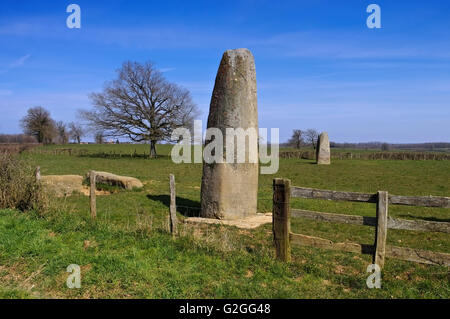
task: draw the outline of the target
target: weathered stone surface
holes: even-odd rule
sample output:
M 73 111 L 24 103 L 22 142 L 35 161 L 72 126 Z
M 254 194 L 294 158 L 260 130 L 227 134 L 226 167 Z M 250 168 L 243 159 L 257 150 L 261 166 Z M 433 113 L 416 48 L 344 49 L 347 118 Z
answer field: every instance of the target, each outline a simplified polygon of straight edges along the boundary
M 44 176 L 41 176 L 40 180 L 45 189 L 56 196 L 70 196 L 73 192 L 77 192 L 82 193 L 83 189 L 82 181 L 83 183 L 83 177 L 78 175 L 48 175 Z
M 126 189 L 131 190 L 134 188 L 142 188 L 143 186 L 142 182 L 136 178 L 124 176 L 121 176 L 106 172 L 102 172 L 96 171 L 96 181 L 97 183 L 101 183 L 113 186 L 117 186 Z M 89 174 L 88 172 L 87 178 L 89 178 Z
M 241 128 L 245 130 L 251 128 L 258 130 L 257 101 L 256 76 L 253 54 L 247 49 L 227 50 L 223 55 L 216 78 L 211 101 L 207 127 L 220 129 L 226 142 L 226 128 Z M 250 150 L 247 146 L 245 163 L 225 163 L 227 149 L 224 142 L 224 163 L 203 163 L 203 172 L 201 194 L 201 217 L 225 219 L 237 219 L 256 214 L 257 208 L 258 175 L 259 171 L 258 163 L 251 163 L 248 159 L 248 153 L 257 152 L 257 146 Z
M 331 157 L 330 149 L 330 145 L 329 138 L 327 132 L 322 132 L 319 136 L 317 144 L 316 155 L 316 160 L 317 164 L 330 164 L 330 155 Z

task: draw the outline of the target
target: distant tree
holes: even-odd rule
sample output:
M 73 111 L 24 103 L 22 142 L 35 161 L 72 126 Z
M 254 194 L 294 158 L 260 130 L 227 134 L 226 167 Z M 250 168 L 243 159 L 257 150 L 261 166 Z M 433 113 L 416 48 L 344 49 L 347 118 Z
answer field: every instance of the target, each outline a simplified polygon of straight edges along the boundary
M 59 122 L 56 122 L 56 130 L 57 134 L 56 138 L 56 142 L 60 144 L 67 144 L 69 140 L 69 132 L 65 123 L 61 121 L 57 121 Z
M 310 144 L 315 150 L 319 134 L 317 130 L 313 129 L 307 129 L 305 133 L 305 138 L 308 144 Z
M 81 139 L 85 134 L 83 127 L 78 123 L 73 122 L 69 123 L 69 134 L 70 136 L 74 141 L 75 142 L 79 144 L 81 143 Z
M 98 144 L 102 144 L 104 143 L 104 139 L 103 132 L 100 131 L 95 133 L 95 143 Z
M 389 151 L 391 147 L 390 146 L 388 143 L 382 143 L 381 146 L 381 150 L 384 151 Z
M 289 139 L 288 144 L 296 148 L 300 148 L 304 142 L 303 135 L 304 134 L 302 130 L 298 129 L 294 129 L 292 135 L 293 136 Z
M 27 110 L 27 115 L 21 119 L 21 125 L 23 129 L 25 134 L 30 135 L 35 137 L 39 143 L 43 143 L 47 144 L 51 143 L 56 134 L 56 129 L 54 120 L 51 118 L 50 113 L 41 106 L 31 108 Z
M 193 102 L 189 91 L 167 81 L 159 71 L 149 62 L 142 64 L 135 62 L 125 62 L 118 71 L 118 78 L 106 84 L 102 93 L 94 93 L 90 95 L 94 107 L 94 111 L 82 111 L 80 115 L 93 126 L 103 131 L 105 136 L 116 137 L 124 136 L 135 142 L 150 142 L 150 157 L 154 158 L 157 156 L 156 149 L 156 142 L 164 140 L 169 141 L 174 129 L 181 127 L 191 128 L 194 117 L 198 114 L 197 107 Z

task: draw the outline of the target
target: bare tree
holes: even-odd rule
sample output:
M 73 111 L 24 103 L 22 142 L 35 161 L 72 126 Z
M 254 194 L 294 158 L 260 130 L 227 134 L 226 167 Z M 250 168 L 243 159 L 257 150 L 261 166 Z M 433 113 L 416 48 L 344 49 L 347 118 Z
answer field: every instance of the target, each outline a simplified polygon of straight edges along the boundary
M 312 145 L 315 150 L 319 134 L 316 129 L 307 129 L 305 133 L 305 139 L 307 140 L 308 144 Z
M 85 133 L 83 127 L 78 123 L 72 122 L 70 123 L 69 124 L 69 128 L 70 132 L 69 134 L 70 136 L 74 141 L 75 142 L 79 144 L 81 143 L 81 139 L 84 135 Z
M 302 130 L 298 129 L 294 129 L 293 132 L 292 137 L 289 139 L 288 144 L 296 148 L 300 148 L 304 142 L 303 136 L 304 132 Z
M 49 144 L 52 140 L 56 134 L 55 123 L 51 117 L 49 112 L 42 107 L 39 106 L 28 109 L 27 114 L 21 121 L 21 125 L 23 129 L 25 134 L 30 135 L 35 137 L 39 143 Z
M 57 133 L 56 142 L 60 144 L 67 144 L 69 140 L 69 132 L 65 123 L 61 121 L 58 121 L 56 124 L 56 131 Z
M 135 62 L 125 62 L 119 70 L 117 79 L 107 83 L 102 93 L 94 93 L 90 95 L 94 107 L 94 111 L 82 111 L 80 115 L 98 129 L 103 131 L 105 136 L 116 137 L 126 137 L 135 142 L 150 142 L 150 153 L 153 158 L 157 156 L 156 149 L 156 142 L 164 140 L 169 141 L 172 131 L 179 127 L 191 128 L 194 117 L 198 114 L 197 107 L 193 102 L 189 91 L 167 81 L 151 62 L 142 64 Z

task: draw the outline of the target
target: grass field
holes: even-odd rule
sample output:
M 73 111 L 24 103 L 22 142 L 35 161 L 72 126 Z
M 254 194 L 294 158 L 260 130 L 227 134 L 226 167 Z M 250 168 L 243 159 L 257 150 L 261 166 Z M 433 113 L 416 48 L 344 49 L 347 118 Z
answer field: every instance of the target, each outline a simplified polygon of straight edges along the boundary
M 388 259 L 382 274 L 382 289 L 368 289 L 366 285 L 366 268 L 371 262 L 370 256 L 328 251 L 312 248 L 293 248 L 293 262 L 283 263 L 274 260 L 271 225 L 264 225 L 252 231 L 223 226 L 181 224 L 179 237 L 173 239 L 167 231 L 167 221 L 169 197 L 168 180 L 170 172 L 175 174 L 177 186 L 177 203 L 182 214 L 196 214 L 200 204 L 201 164 L 173 164 L 169 156 L 170 146 L 158 145 L 159 159 L 151 160 L 138 155 L 148 153 L 148 145 L 71 145 L 70 148 L 87 150 L 83 156 L 53 155 L 47 151 L 61 146 L 42 147 L 20 155 L 34 166 L 40 165 L 42 174 L 84 174 L 92 169 L 136 177 L 145 183 L 144 189 L 137 191 L 119 191 L 107 196 L 97 196 L 97 222 L 92 222 L 89 217 L 89 198 L 82 195 L 53 199 L 50 211 L 43 215 L 33 212 L 0 211 L 0 297 L 29 298 L 286 298 L 450 298 L 450 276 L 448 268 Z M 386 190 L 393 194 L 450 196 L 450 161 L 334 160 L 331 166 L 316 166 L 311 160 L 281 159 L 279 172 L 274 175 L 260 175 L 258 211 L 269 212 L 272 208 L 272 181 L 274 177 L 290 178 L 293 185 L 344 191 L 371 192 Z M 372 244 L 374 236 L 372 228 L 294 219 L 291 231 L 341 241 L 351 241 Z M 390 230 L 388 234 L 388 244 L 450 253 L 450 238 L 448 234 Z M 319 211 L 371 216 L 375 216 L 375 204 L 369 204 L 295 199 L 292 207 Z M 409 219 L 450 221 L 450 209 L 390 206 L 389 215 Z M 81 265 L 82 282 L 80 290 L 66 288 L 67 268 L 69 264 Z

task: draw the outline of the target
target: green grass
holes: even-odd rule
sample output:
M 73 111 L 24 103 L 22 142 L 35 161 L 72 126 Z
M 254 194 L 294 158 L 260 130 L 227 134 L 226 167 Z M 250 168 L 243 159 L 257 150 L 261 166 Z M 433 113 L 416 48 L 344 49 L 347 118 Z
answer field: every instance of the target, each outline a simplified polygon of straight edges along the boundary
M 170 172 L 175 174 L 177 186 L 177 203 L 181 211 L 197 212 L 200 204 L 201 164 L 173 164 L 168 155 L 171 147 L 158 144 L 158 151 L 162 156 L 154 161 L 139 155 L 148 154 L 148 145 L 69 145 L 70 148 L 87 150 L 83 156 L 53 155 L 47 151 L 58 147 L 52 146 L 22 154 L 33 166 L 41 166 L 41 174 L 85 174 L 90 170 L 100 170 L 139 178 L 145 183 L 144 189 L 137 191 L 115 191 L 111 196 L 97 196 L 97 222 L 92 222 L 89 217 L 89 198 L 83 195 L 54 199 L 49 212 L 44 215 L 11 211 L 0 211 L 0 297 L 7 298 L 113 298 L 450 298 L 449 270 L 445 267 L 424 265 L 392 259 L 387 260 L 383 273 L 382 289 L 367 289 L 366 284 L 366 266 L 371 263 L 370 256 L 308 248 L 294 248 L 292 252 L 293 260 L 289 263 L 275 262 L 272 242 L 271 225 L 265 225 L 253 230 L 242 230 L 232 227 L 205 225 L 180 225 L 180 234 L 174 240 L 167 231 L 167 223 L 169 192 L 168 185 Z M 279 172 L 275 175 L 260 175 L 258 211 L 269 212 L 272 207 L 272 181 L 274 177 L 290 178 L 293 185 L 345 191 L 372 192 L 383 190 L 400 195 L 426 195 L 449 196 L 450 161 L 394 161 L 334 160 L 331 166 L 316 166 L 311 161 L 296 159 L 281 159 Z M 292 219 L 292 231 L 339 241 L 351 241 L 372 244 L 374 237 L 373 228 Z M 447 234 L 389 230 L 388 244 L 445 252 L 450 253 L 450 238 Z M 371 204 L 295 199 L 291 206 L 311 210 L 370 216 L 375 216 L 375 205 Z M 404 207 L 391 205 L 389 215 L 404 218 L 450 221 L 450 209 Z M 66 288 L 67 266 L 72 263 L 79 264 L 82 270 L 82 282 L 80 290 Z

